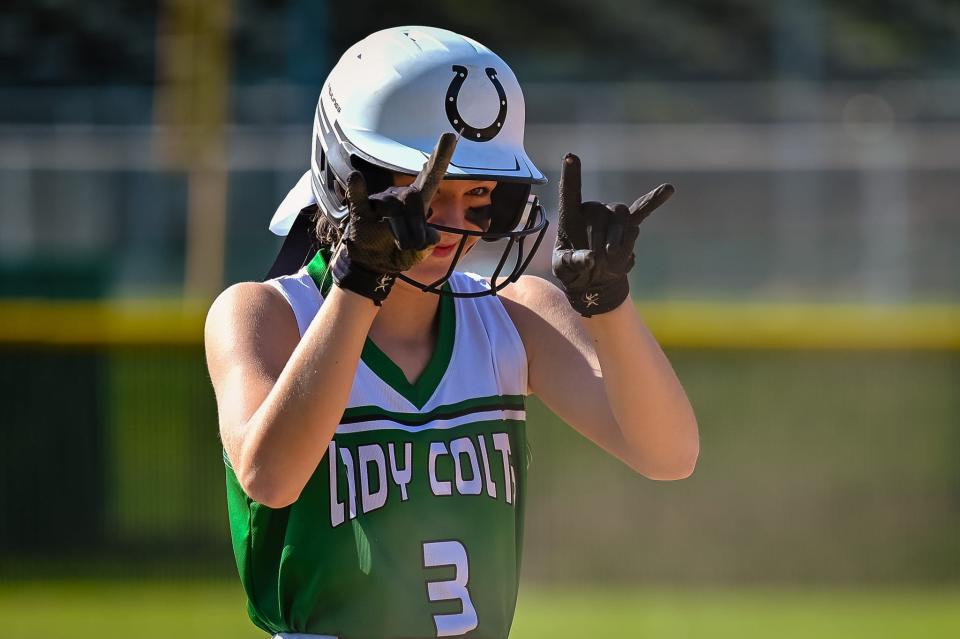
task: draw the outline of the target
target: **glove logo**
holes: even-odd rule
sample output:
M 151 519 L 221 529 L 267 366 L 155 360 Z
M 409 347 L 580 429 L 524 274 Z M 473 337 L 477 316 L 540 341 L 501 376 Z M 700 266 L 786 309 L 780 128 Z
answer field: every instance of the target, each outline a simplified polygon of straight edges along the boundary
M 481 142 L 490 141 L 499 134 L 505 121 L 508 106 L 505 91 L 497 76 L 496 70 L 490 66 L 485 69 L 485 73 L 497 91 L 499 102 L 499 111 L 493 123 L 483 128 L 476 128 L 466 123 L 459 112 L 457 102 L 459 94 L 468 74 L 468 69 L 461 65 L 453 65 L 452 70 L 455 74 L 447 90 L 445 98 L 445 106 L 448 119 L 456 131 L 460 132 L 463 137 L 472 141 Z
M 373 292 L 382 291 L 386 293 L 393 282 L 393 277 L 388 274 L 382 274 L 377 281 L 377 285 Z
M 583 297 L 583 302 L 586 308 L 594 307 L 599 306 L 599 293 L 585 293 Z

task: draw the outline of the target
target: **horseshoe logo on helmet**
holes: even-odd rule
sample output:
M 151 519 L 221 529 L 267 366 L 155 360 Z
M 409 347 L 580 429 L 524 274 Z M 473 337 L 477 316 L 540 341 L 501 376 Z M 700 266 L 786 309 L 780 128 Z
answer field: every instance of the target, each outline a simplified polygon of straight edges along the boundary
M 458 110 L 458 96 L 468 74 L 467 67 L 460 65 L 453 65 L 452 69 L 455 74 L 447 90 L 445 100 L 446 114 L 451 124 L 464 138 L 478 142 L 485 142 L 493 139 L 501 131 L 506 118 L 508 105 L 505 91 L 497 76 L 496 70 L 491 67 L 485 68 L 485 73 L 497 91 L 499 102 L 499 111 L 493 123 L 483 128 L 477 128 L 466 123 Z

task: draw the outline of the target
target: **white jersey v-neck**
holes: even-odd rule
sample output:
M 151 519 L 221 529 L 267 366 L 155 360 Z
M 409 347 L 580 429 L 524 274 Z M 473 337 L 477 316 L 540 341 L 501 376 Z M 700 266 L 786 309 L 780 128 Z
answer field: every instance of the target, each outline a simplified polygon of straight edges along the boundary
M 363 360 L 359 364 L 347 406 L 348 411 L 364 407 L 377 407 L 383 411 L 407 414 L 414 413 L 428 413 L 440 406 L 448 406 L 476 398 L 527 395 L 527 359 L 522 341 L 501 300 L 492 295 L 474 298 L 455 298 L 455 328 L 452 355 L 440 382 L 427 402 L 419 409 L 384 380 Z M 302 338 L 323 302 L 323 297 L 306 268 L 295 274 L 274 279 L 267 282 L 282 294 L 293 310 Z M 490 287 L 486 280 L 474 274 L 455 272 L 449 281 L 453 290 L 459 292 L 477 292 Z M 356 432 L 357 424 L 341 424 L 337 432 Z M 456 425 L 456 421 L 446 420 L 429 427 L 446 428 Z M 511 410 L 508 419 L 524 419 Z M 366 422 L 363 429 L 375 426 L 370 422 Z

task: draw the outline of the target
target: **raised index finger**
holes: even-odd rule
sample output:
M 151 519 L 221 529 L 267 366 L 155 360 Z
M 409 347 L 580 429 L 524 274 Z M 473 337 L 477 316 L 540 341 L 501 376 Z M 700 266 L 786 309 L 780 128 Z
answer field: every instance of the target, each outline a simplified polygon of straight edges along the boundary
M 569 153 L 563 159 L 559 189 L 558 246 L 565 248 L 587 249 L 588 245 L 587 228 L 587 221 L 581 209 L 581 170 L 579 158 L 575 154 Z
M 430 203 L 435 195 L 451 161 L 459 137 L 451 132 L 442 133 L 435 147 L 420 173 L 416 177 L 413 184 L 421 193 L 425 207 L 429 208 Z
M 581 202 L 581 168 L 579 156 L 569 152 L 563 159 L 561 175 L 559 186 L 559 212 L 561 219 L 578 213 Z

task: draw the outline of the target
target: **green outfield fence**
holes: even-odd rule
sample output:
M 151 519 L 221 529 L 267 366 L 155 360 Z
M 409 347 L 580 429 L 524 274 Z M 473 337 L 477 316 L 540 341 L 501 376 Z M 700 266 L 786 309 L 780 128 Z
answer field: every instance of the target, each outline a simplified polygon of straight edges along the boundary
M 758 582 L 945 583 L 960 578 L 960 307 L 944 305 L 893 307 L 640 302 L 640 310 L 667 350 L 698 412 L 703 450 L 695 476 L 681 482 L 652 482 L 634 475 L 583 440 L 533 399 L 529 412 L 532 461 L 524 577 L 541 582 L 753 583 Z M 8 301 L 0 303 L 0 415 L 3 437 L 0 448 L 0 574 L 8 576 L 54 575 L 92 565 L 98 574 L 162 571 L 180 576 L 232 573 L 214 401 L 202 355 L 203 304 L 155 301 L 121 303 Z

